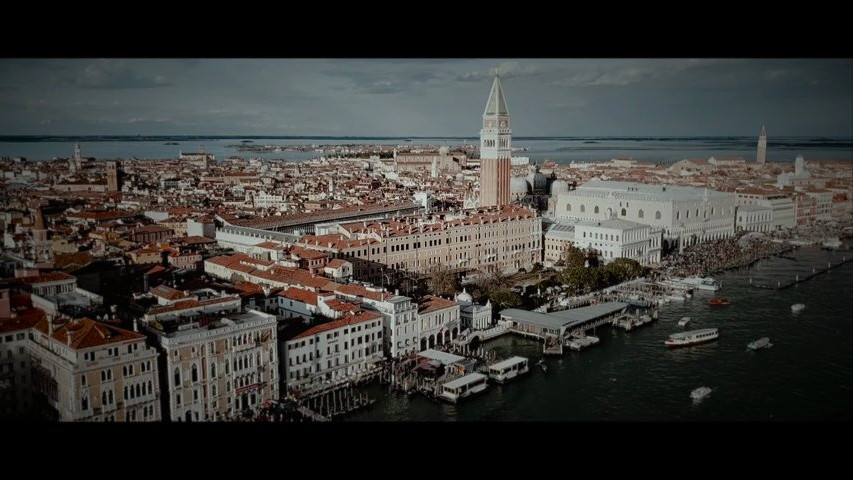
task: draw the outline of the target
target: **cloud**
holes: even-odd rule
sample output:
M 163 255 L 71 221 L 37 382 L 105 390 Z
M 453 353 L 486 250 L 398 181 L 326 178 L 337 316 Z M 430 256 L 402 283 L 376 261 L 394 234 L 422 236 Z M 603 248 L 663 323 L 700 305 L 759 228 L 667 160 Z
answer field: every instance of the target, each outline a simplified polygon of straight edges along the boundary
M 538 65 L 532 64 L 521 65 L 519 62 L 512 61 L 510 62 L 502 62 L 498 67 L 501 77 L 506 78 L 511 78 L 528 77 L 540 75 L 543 71 Z M 456 81 L 469 82 L 478 82 L 494 76 L 494 68 L 490 68 L 485 70 L 478 70 L 461 74 L 456 77 Z
M 580 86 L 625 86 L 642 82 L 658 77 L 661 73 L 658 69 L 643 67 L 633 67 L 629 68 L 622 68 L 610 70 L 591 70 L 579 72 L 567 77 L 553 81 L 552 85 L 577 87 Z
M 110 90 L 121 89 L 153 88 L 174 85 L 164 76 L 139 73 L 121 61 L 102 61 L 95 64 L 88 65 L 73 81 L 76 86 L 88 89 L 106 89 Z

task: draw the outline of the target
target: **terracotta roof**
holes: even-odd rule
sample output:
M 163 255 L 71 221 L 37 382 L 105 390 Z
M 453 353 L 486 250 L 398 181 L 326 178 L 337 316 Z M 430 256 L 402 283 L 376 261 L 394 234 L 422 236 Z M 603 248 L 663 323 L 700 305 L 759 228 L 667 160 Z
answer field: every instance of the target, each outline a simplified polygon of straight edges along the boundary
M 429 295 L 422 298 L 418 305 L 418 314 L 424 314 L 453 307 L 458 305 L 456 302 L 439 297 Z
M 280 296 L 307 304 L 313 305 L 317 306 L 317 293 L 311 291 L 293 287 L 291 287 L 279 293 Z
M 342 259 L 332 259 L 326 266 L 328 267 L 337 269 L 349 263 L 349 262 L 346 261 Z
M 76 280 L 75 276 L 62 272 L 53 272 L 35 276 L 20 277 L 5 279 L 11 281 L 12 283 L 25 284 L 35 284 L 59 281 Z
M 219 297 L 201 301 L 191 300 L 180 301 L 171 305 L 153 308 L 149 310 L 148 314 L 156 315 L 176 311 L 184 310 L 233 301 L 238 299 L 232 296 L 227 296 L 225 297 Z
M 95 321 L 88 318 L 84 318 L 74 321 L 54 321 L 54 329 L 53 338 L 63 344 L 67 344 L 68 335 L 71 336 L 71 347 L 75 349 L 82 349 L 132 340 L 145 339 L 144 335 Z M 46 318 L 42 318 L 35 326 L 41 332 L 47 334 L 49 330 Z
M 152 288 L 148 291 L 154 295 L 168 300 L 176 300 L 181 298 L 185 298 L 187 295 L 180 291 L 166 285 L 161 285 Z
M 362 311 L 355 315 L 349 315 L 342 319 L 317 325 L 295 336 L 293 339 L 303 338 L 308 336 L 312 336 L 326 331 L 344 327 L 378 319 L 382 316 L 371 312 Z
M 0 334 L 8 333 L 21 330 L 25 330 L 34 327 L 38 322 L 44 318 L 45 314 L 43 310 L 35 308 L 30 308 L 21 312 L 17 312 L 17 316 L 13 318 L 0 319 Z

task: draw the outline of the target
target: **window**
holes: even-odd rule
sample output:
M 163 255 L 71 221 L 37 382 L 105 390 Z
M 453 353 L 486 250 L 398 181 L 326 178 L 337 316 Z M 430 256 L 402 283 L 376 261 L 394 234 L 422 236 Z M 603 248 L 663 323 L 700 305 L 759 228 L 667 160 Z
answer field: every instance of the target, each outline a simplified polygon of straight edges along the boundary
M 194 364 L 193 363 L 191 374 L 192 382 L 197 382 L 198 380 L 198 370 L 196 365 Z
M 655 219 L 658 220 L 662 219 L 661 218 L 661 213 L 660 211 L 656 211 L 655 215 Z
M 88 399 L 87 397 L 83 397 L 82 400 L 82 406 L 81 404 L 82 410 L 87 410 L 88 408 Z
M 181 382 L 180 376 L 180 372 L 179 368 L 176 367 L 174 373 L 174 385 L 176 386 L 180 386 Z
M 580 212 L 583 213 L 585 212 L 585 205 L 582 204 L 580 207 Z
M 596 205 L 594 208 L 594 213 L 597 214 L 599 213 L 599 207 Z
M 214 363 L 212 363 L 210 369 L 211 374 L 210 372 L 211 377 L 215 377 L 216 375 L 216 364 Z
M 626 210 L 627 209 L 623 208 L 621 210 L 621 216 L 626 216 Z
M 642 209 L 641 208 L 638 212 L 638 218 L 644 218 L 644 213 Z
M 81 385 L 85 387 L 86 385 L 87 387 L 87 378 L 85 374 L 81 376 Z
M 572 211 L 571 205 L 569 202 L 567 205 L 567 211 L 570 212 Z

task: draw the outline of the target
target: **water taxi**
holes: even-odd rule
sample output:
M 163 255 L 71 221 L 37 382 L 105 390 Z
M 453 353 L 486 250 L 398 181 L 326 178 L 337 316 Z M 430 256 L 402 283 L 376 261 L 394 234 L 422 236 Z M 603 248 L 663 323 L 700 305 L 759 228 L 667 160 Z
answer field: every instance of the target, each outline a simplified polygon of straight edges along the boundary
M 706 328 L 708 329 L 703 329 L 671 334 L 668 339 L 664 342 L 666 346 L 670 348 L 695 345 L 716 340 L 719 336 L 717 328 Z
M 678 321 L 678 326 L 685 326 L 691 321 L 691 317 L 687 316 L 683 317 Z
M 489 367 L 489 379 L 498 383 L 504 383 L 529 371 L 527 358 L 519 356 L 515 356 L 508 359 L 494 364 Z
M 441 392 L 439 396 L 443 399 L 452 403 L 456 403 L 460 400 L 485 391 L 487 387 L 487 376 L 479 373 L 472 373 L 451 381 L 444 384 Z

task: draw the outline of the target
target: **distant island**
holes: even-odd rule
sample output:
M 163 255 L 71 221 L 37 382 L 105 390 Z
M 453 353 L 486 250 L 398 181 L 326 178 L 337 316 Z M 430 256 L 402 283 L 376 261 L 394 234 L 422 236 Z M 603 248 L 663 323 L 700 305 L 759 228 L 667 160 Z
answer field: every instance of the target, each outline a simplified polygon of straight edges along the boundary
M 164 143 L 164 145 L 179 145 L 179 143 L 177 142 L 168 142 Z

